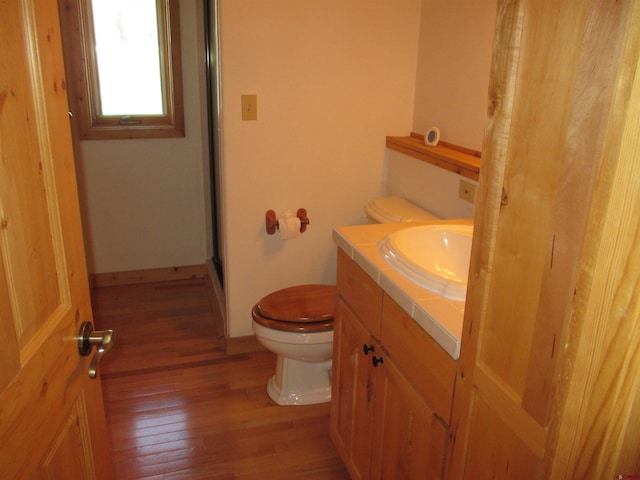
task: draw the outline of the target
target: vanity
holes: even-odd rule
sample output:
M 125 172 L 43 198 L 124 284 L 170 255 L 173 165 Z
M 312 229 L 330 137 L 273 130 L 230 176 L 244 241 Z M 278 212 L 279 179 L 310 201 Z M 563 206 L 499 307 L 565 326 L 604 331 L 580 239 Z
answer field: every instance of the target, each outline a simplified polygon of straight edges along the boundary
M 413 283 L 389 265 L 380 254 L 378 243 L 390 234 L 410 226 L 406 224 L 377 224 L 335 228 L 333 239 L 338 246 L 337 285 L 339 295 L 334 322 L 334 355 L 332 377 L 331 436 L 353 479 L 443 478 L 449 442 L 452 405 L 465 302 L 446 299 Z M 457 220 L 430 223 L 461 223 Z
M 340 292 L 335 338 L 331 434 L 353 478 L 402 478 L 411 462 L 425 462 L 414 468 L 428 470 L 422 478 L 438 478 L 437 456 L 447 450 L 447 478 L 612 478 L 640 473 L 640 391 L 637 380 L 640 376 L 640 338 L 638 327 L 639 191 L 632 179 L 638 178 L 638 121 L 640 110 L 639 2 L 537 2 L 534 9 L 530 3 L 499 1 L 483 155 L 483 190 L 476 217 L 474 253 L 470 268 L 471 287 L 467 299 L 466 322 L 462 353 L 457 362 L 450 356 L 445 363 L 456 372 L 453 415 L 424 390 L 434 369 L 451 385 L 452 370 L 427 368 L 401 359 L 422 340 L 404 333 L 400 353 L 388 333 L 405 327 L 391 312 L 405 313 L 419 324 L 423 317 L 407 311 L 387 274 L 377 271 L 368 254 L 376 248 L 374 240 L 360 249 L 358 239 L 371 240 L 372 232 L 339 232 L 338 284 Z M 361 353 L 363 344 L 374 346 L 378 367 L 372 366 L 373 351 Z

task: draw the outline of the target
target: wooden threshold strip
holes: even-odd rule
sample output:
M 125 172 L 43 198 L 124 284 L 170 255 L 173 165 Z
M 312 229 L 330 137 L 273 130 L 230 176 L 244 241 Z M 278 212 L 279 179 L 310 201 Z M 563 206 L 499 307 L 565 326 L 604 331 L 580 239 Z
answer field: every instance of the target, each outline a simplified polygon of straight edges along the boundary
M 414 132 L 411 132 L 410 136 L 401 137 L 391 136 L 386 137 L 386 147 L 458 174 L 473 180 L 478 181 L 480 168 L 480 159 L 481 153 L 477 151 L 441 141 L 435 146 L 429 146 L 424 143 L 424 136 Z

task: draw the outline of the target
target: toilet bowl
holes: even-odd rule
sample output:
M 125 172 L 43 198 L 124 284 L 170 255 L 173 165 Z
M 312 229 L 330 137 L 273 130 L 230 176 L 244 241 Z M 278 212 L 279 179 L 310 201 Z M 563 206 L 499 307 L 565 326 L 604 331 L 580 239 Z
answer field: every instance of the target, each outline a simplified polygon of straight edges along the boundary
M 261 299 L 252 309 L 252 328 L 258 340 L 263 346 L 277 355 L 276 370 L 267 385 L 267 394 L 277 405 L 303 405 L 328 402 L 331 398 L 331 376 L 333 333 L 333 318 L 337 293 L 334 285 L 299 285 L 274 292 Z M 371 221 L 378 223 L 387 223 L 434 220 L 439 218 L 400 197 L 390 196 L 376 199 L 366 205 L 365 210 Z
M 331 397 L 331 376 L 333 333 L 333 318 L 337 293 L 334 285 L 299 285 L 274 292 L 261 299 L 252 309 L 252 328 L 258 340 L 263 346 L 277 355 L 276 370 L 267 385 L 267 393 L 272 400 L 279 405 L 304 405 L 328 402 Z

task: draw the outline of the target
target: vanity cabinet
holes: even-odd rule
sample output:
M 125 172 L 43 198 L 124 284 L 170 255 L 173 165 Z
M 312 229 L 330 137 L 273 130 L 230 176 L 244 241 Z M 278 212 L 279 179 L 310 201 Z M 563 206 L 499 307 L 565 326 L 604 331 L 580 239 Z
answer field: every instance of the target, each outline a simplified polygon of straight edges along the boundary
M 334 324 L 334 353 L 331 416 L 331 436 L 353 479 L 423 479 L 442 478 L 447 445 L 456 366 L 454 361 L 355 263 L 343 251 L 339 249 L 337 283 L 339 295 Z

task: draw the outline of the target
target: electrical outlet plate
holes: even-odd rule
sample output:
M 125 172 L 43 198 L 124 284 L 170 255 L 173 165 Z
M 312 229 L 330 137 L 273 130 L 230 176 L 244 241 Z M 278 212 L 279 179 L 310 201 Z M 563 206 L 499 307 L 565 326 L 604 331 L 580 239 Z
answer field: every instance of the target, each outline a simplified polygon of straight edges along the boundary
M 459 186 L 459 190 L 458 194 L 459 198 L 471 203 L 475 202 L 476 185 L 463 180 L 461 180 Z

